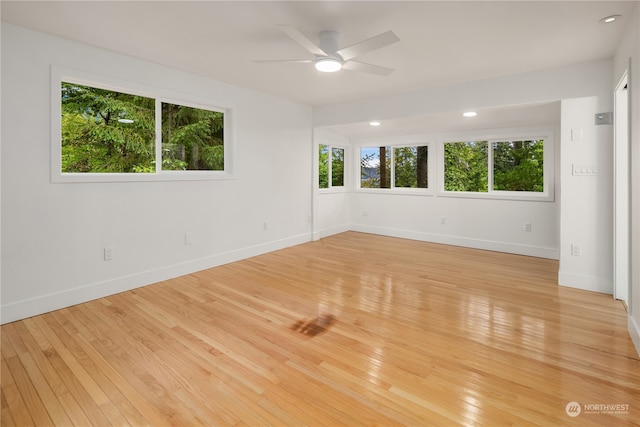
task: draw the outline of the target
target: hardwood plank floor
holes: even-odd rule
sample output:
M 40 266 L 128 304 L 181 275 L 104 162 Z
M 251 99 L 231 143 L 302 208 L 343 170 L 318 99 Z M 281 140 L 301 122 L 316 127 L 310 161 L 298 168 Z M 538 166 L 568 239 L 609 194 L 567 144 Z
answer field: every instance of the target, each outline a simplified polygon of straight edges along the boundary
M 524 425 L 557 426 L 640 425 L 640 363 L 627 332 L 627 318 L 623 305 L 609 296 L 557 286 L 557 261 L 349 232 L 67 308 L 2 326 L 1 426 L 90 425 L 336 426 L 340 425 L 481 426 Z M 566 410 L 569 402 L 579 402 L 581 413 L 573 418 Z

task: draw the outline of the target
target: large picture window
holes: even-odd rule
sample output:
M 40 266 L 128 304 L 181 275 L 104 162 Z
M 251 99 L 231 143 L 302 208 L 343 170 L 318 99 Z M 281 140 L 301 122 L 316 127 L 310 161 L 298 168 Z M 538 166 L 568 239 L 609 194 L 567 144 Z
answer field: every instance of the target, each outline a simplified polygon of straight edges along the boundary
M 155 152 L 155 99 L 139 96 L 72 83 L 64 82 L 61 85 L 61 146 L 62 154 L 61 165 L 63 173 L 134 173 L 154 170 Z
M 228 175 L 227 142 L 228 134 L 226 127 L 228 110 L 197 103 L 176 101 L 141 94 L 141 91 L 113 89 L 110 85 L 93 84 L 60 77 L 54 84 L 58 88 L 52 103 L 54 115 L 58 114 L 58 118 L 53 118 L 54 143 L 52 161 L 52 180 L 57 181 L 104 181 L 174 179 L 209 179 L 215 176 Z
M 382 188 L 386 189 L 403 188 L 428 188 L 428 145 L 417 145 L 415 146 L 396 146 L 360 147 L 360 188 Z
M 552 162 L 552 144 L 549 136 L 530 138 L 502 138 L 479 140 L 469 140 L 446 142 L 442 143 L 443 194 L 491 195 L 510 198 L 543 197 L 552 198 L 551 177 L 553 173 L 551 166 Z

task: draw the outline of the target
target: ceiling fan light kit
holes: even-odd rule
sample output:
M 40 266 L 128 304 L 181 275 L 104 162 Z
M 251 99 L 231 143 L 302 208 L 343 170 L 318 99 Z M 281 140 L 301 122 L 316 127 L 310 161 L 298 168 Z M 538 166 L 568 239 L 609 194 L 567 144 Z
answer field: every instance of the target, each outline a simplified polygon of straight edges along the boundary
M 318 71 L 325 72 L 335 72 L 341 70 L 343 61 L 338 58 L 331 57 L 330 55 L 326 57 L 322 57 L 318 58 L 315 62 L 315 67 Z

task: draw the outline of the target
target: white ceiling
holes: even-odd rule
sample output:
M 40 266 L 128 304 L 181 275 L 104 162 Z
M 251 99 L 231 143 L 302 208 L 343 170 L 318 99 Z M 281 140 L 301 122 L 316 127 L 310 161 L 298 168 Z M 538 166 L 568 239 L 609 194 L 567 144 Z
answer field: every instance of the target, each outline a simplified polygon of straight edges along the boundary
M 1 1 L 2 21 L 68 38 L 251 89 L 315 106 L 332 104 L 526 72 L 612 57 L 626 24 L 626 17 L 638 1 L 439 1 L 191 1 L 69 1 Z M 344 70 L 337 73 L 319 73 L 309 64 L 279 63 L 255 63 L 254 60 L 312 58 L 309 53 L 277 29 L 276 25 L 292 25 L 314 41 L 321 30 L 334 30 L 340 32 L 340 48 L 389 30 L 398 34 L 400 42 L 363 55 L 357 60 L 396 69 L 389 77 L 383 77 Z M 613 14 L 623 15 L 617 23 L 608 25 L 599 23 L 600 18 Z
M 374 127 L 366 123 L 352 123 L 324 127 L 333 132 L 351 139 L 368 139 L 427 134 L 472 131 L 501 128 L 535 127 L 560 124 L 560 101 L 504 107 L 489 108 L 478 110 L 478 116 L 471 118 L 462 117 L 461 112 L 457 111 L 395 119 L 391 121 L 385 121 L 378 127 Z

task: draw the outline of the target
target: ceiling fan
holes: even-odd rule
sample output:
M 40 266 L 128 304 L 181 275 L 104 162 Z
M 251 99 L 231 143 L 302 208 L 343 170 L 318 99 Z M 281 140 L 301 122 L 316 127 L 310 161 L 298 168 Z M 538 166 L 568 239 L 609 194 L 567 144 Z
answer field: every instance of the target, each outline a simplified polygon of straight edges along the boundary
M 397 42 L 400 40 L 391 30 L 338 50 L 339 33 L 335 31 L 322 31 L 319 35 L 319 45 L 317 45 L 296 29 L 287 25 L 278 25 L 279 29 L 316 57 L 312 59 L 274 60 L 261 60 L 253 62 L 279 62 L 302 63 L 313 63 L 316 69 L 323 72 L 333 72 L 344 69 L 385 76 L 390 75 L 394 70 L 386 67 L 355 61 L 354 58 L 366 53 Z

